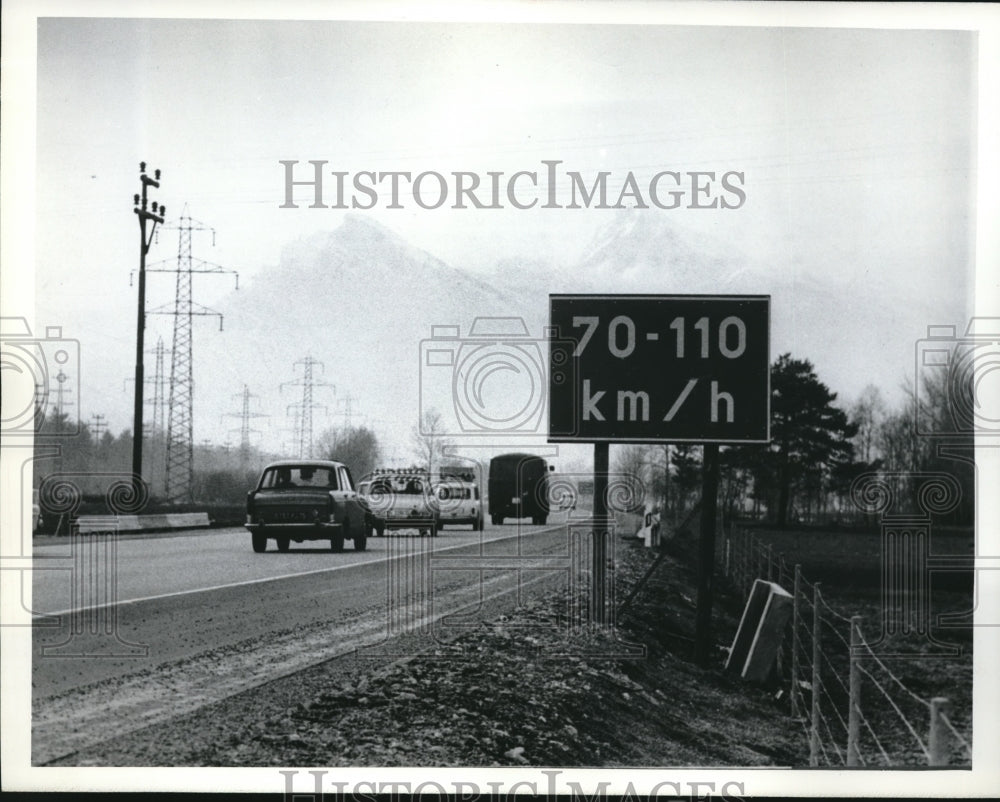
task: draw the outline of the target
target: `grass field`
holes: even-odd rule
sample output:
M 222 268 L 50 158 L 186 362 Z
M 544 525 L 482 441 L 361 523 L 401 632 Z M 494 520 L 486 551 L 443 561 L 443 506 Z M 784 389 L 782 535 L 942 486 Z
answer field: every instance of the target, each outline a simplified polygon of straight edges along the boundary
M 797 529 L 787 530 L 756 528 L 748 531 L 763 550 L 769 545 L 775 562 L 782 558 L 787 568 L 780 583 L 792 592 L 790 574 L 795 564 L 801 565 L 804 598 L 812 598 L 812 585 L 819 583 L 822 591 L 824 668 L 837 676 L 824 682 L 824 703 L 835 709 L 828 725 L 832 741 L 846 717 L 850 617 L 860 616 L 865 641 L 872 647 L 860 664 L 865 670 L 861 685 L 865 725 L 861 729 L 863 751 L 875 765 L 926 765 L 926 745 L 929 714 L 925 702 L 937 696 L 950 699 L 949 719 L 962 738 L 953 737 L 953 765 L 969 764 L 968 752 L 961 740 L 971 743 L 972 647 L 971 613 L 975 602 L 972 570 L 933 570 L 933 561 L 948 557 L 969 557 L 974 554 L 974 534 L 971 528 L 932 528 L 925 552 L 929 562 L 923 587 L 911 580 L 919 573 L 917 552 L 908 553 L 909 564 L 892 557 L 880 530 Z M 807 625 L 813 611 L 804 603 L 803 612 Z M 759 575 L 766 571 L 758 561 L 752 574 Z M 896 566 L 896 574 L 885 569 Z

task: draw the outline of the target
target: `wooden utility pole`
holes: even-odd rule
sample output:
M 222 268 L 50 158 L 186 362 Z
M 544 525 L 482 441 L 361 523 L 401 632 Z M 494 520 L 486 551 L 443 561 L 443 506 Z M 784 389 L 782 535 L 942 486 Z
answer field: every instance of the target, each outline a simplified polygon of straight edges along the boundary
M 147 209 L 147 189 L 151 186 L 159 189 L 160 169 L 155 170 L 153 179 L 146 174 L 146 162 L 140 162 L 141 193 L 134 194 L 134 212 L 138 217 L 140 229 L 140 253 L 138 287 L 137 342 L 136 353 L 134 416 L 132 462 L 133 483 L 142 484 L 143 397 L 144 379 L 143 355 L 144 351 L 146 258 L 157 223 L 163 223 L 165 215 L 165 208 L 152 201 L 151 211 Z M 151 220 L 152 224 L 147 237 L 147 224 Z

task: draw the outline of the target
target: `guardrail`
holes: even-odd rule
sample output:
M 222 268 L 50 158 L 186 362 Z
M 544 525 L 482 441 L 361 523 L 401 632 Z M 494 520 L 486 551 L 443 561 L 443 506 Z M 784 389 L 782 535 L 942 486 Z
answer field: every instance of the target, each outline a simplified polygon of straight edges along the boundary
M 177 529 L 182 528 L 208 528 L 211 523 L 207 512 L 192 512 L 188 513 L 172 513 L 141 515 L 91 515 L 79 516 L 75 522 L 76 529 L 82 534 L 95 532 L 114 531 L 121 533 Z

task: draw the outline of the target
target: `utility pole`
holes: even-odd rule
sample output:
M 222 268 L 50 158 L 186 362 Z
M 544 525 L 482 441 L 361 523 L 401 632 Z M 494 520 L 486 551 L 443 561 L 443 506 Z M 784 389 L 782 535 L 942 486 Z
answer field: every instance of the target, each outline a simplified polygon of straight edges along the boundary
M 157 223 L 162 223 L 166 212 L 164 207 L 152 202 L 151 210 L 147 210 L 147 187 L 159 188 L 160 170 L 156 168 L 153 179 L 146 175 L 146 162 L 140 162 L 141 193 L 133 195 L 134 212 L 138 217 L 140 229 L 140 252 L 138 298 L 136 361 L 134 389 L 135 394 L 134 411 L 132 469 L 133 481 L 139 486 L 142 481 L 142 445 L 144 373 L 143 364 L 145 317 L 145 288 L 146 258 Z M 147 224 L 151 221 L 152 225 L 147 236 Z
M 48 403 L 48 398 L 47 383 L 35 381 L 34 386 L 34 420 L 36 431 L 40 431 L 46 419 Z
M 324 368 L 322 363 L 308 355 L 304 359 L 295 362 L 294 366 L 303 365 L 303 376 L 301 380 L 283 383 L 280 387 L 282 389 L 286 386 L 301 386 L 303 390 L 302 401 L 288 406 L 288 410 L 295 409 L 298 450 L 298 458 L 313 458 L 313 409 L 319 407 L 326 409 L 325 405 L 314 403 L 313 398 L 313 388 L 318 387 L 333 387 L 333 392 L 337 393 L 334 385 L 314 379 L 314 367 Z
M 165 493 L 165 461 L 166 407 L 167 401 L 166 384 L 167 380 L 164 370 L 164 355 L 171 352 L 164 347 L 163 338 L 158 336 L 156 348 L 144 352 L 155 355 L 155 369 L 152 377 L 144 380 L 144 383 L 153 387 L 153 395 L 151 400 L 146 399 L 143 403 L 152 406 L 153 410 L 151 428 L 152 432 L 149 439 L 152 450 L 152 462 L 150 466 L 148 484 L 151 490 L 158 489 Z M 125 381 L 126 387 L 133 379 L 128 377 Z M 149 267 L 146 272 L 153 272 Z
M 55 420 L 57 432 L 61 432 L 64 424 L 64 408 L 67 403 L 64 399 L 64 395 L 68 395 L 71 391 L 63 385 L 69 378 L 61 368 L 55 378 L 57 382 L 56 393 Z
M 99 442 L 104 431 L 107 430 L 107 425 L 105 421 L 105 416 L 101 414 L 95 414 L 91 416 L 92 418 L 92 422 L 91 426 L 95 439 Z
M 719 443 L 706 443 L 703 447 L 701 517 L 698 546 L 694 657 L 697 664 L 704 667 L 709 664 L 712 647 L 712 611 L 714 591 L 714 556 L 715 550 L 717 501 L 720 469 L 719 456 Z
M 606 591 L 608 542 L 610 538 L 610 519 L 607 507 L 607 499 L 609 463 L 609 444 L 605 442 L 594 442 L 594 492 L 592 526 L 592 552 L 590 602 L 591 622 L 602 627 L 608 625 L 607 595 Z

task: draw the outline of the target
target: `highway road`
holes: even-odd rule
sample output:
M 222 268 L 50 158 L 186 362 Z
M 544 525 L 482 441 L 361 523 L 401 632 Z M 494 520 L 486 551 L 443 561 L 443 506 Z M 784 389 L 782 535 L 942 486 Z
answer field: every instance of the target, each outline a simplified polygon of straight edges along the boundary
M 334 553 L 316 543 L 301 544 L 287 552 L 253 553 L 248 532 L 241 528 L 179 532 L 161 537 L 92 536 L 35 546 L 33 580 L 33 721 L 32 762 L 41 764 L 94 743 L 197 708 L 325 660 L 365 650 L 392 655 L 399 636 L 406 636 L 404 653 L 433 647 L 475 620 L 475 612 L 487 599 L 508 598 L 511 606 L 534 587 L 556 587 L 569 581 L 572 559 L 583 559 L 580 536 L 562 521 L 544 527 L 510 524 L 475 532 L 466 527 L 446 529 L 434 539 L 406 531 L 369 539 L 367 551 Z

